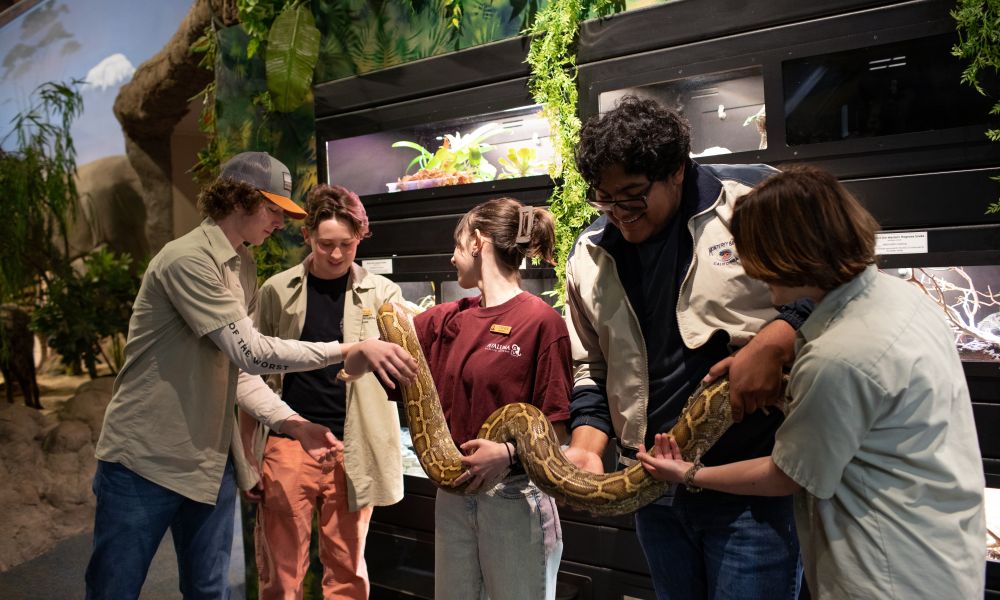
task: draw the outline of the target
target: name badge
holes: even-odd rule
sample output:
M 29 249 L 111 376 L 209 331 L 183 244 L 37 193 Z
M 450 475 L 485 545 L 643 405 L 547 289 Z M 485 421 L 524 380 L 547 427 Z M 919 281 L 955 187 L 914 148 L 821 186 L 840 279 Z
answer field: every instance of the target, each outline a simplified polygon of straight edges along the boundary
M 490 328 L 490 333 L 497 333 L 503 335 L 510 335 L 512 328 L 511 326 L 496 324 L 492 324 Z

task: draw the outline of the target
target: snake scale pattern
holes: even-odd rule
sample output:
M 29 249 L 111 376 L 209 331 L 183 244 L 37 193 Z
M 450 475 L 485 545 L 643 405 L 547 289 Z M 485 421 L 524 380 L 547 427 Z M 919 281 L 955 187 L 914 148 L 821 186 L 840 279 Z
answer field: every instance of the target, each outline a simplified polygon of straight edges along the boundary
M 633 512 L 661 496 L 668 485 L 652 478 L 638 463 L 623 470 L 605 474 L 595 474 L 578 468 L 565 458 L 550 423 L 539 409 L 529 404 L 517 403 L 504 406 L 493 412 L 480 429 L 478 437 L 497 442 L 513 442 L 516 446 L 519 460 L 530 478 L 542 491 L 568 506 L 599 515 L 617 515 Z M 464 472 L 460 452 L 452 440 L 431 374 L 412 325 L 413 313 L 402 304 L 388 303 L 381 306 L 377 314 L 377 322 L 383 339 L 401 345 L 418 363 L 417 375 L 414 381 L 401 387 L 414 450 L 423 469 L 437 487 L 456 494 L 469 494 L 465 483 L 455 484 L 456 479 Z M 689 399 L 677 423 L 670 432 L 676 439 L 685 460 L 696 461 L 713 445 L 732 424 L 728 380 L 724 378 L 702 386 Z

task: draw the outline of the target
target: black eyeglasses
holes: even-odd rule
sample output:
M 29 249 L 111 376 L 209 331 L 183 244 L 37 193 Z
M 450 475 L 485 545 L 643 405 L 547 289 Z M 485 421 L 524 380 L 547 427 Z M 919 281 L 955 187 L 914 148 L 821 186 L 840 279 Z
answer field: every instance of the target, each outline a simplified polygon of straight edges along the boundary
M 617 207 L 621 213 L 628 214 L 633 214 L 644 210 L 648 207 L 647 200 L 648 196 L 655 181 L 651 181 L 642 193 L 635 195 L 626 196 L 618 200 L 598 200 L 595 191 L 591 190 L 590 196 L 587 202 L 602 213 L 611 213 Z

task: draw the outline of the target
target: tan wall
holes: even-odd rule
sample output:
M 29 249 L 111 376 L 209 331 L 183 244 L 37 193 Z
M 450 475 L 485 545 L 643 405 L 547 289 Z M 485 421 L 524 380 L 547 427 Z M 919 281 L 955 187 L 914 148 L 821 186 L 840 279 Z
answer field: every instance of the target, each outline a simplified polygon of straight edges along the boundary
M 192 230 L 202 220 L 197 208 L 197 195 L 200 188 L 189 171 L 195 162 L 197 153 L 205 144 L 206 137 L 197 129 L 197 121 L 201 108 L 201 101 L 196 101 L 191 103 L 189 112 L 176 127 L 171 138 L 171 156 L 173 192 L 173 234 L 175 238 Z

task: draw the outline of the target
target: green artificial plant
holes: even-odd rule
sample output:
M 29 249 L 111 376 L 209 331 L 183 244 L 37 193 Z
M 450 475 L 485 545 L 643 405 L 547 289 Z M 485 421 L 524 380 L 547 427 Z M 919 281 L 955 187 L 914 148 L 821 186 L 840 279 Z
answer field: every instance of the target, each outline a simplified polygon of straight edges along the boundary
M 548 119 L 558 161 L 553 161 L 550 173 L 557 182 L 549 203 L 555 221 L 556 243 L 557 284 L 553 292 L 557 297 L 557 305 L 562 305 L 565 297 L 565 264 L 576 238 L 593 219 L 596 213 L 586 201 L 587 185 L 575 165 L 575 150 L 578 143 L 581 126 L 577 108 L 578 98 L 577 86 L 576 45 L 581 20 L 590 13 L 602 16 L 624 10 L 624 0 L 596 0 L 592 3 L 581 0 L 551 0 L 547 6 L 538 12 L 536 19 L 528 31 L 532 38 L 526 62 L 530 65 L 529 88 L 535 102 L 543 106 L 543 113 Z
M 991 69 L 994 74 L 1000 71 L 1000 0 L 958 0 L 957 7 L 950 12 L 955 21 L 959 40 L 952 50 L 953 55 L 969 61 L 962 75 L 961 81 L 972 86 L 982 95 L 988 96 L 982 82 L 982 73 Z M 985 134 L 991 141 L 1000 141 L 1000 129 L 988 129 Z M 991 214 L 1000 214 L 1000 199 L 988 205 L 986 213 Z M 1000 98 L 995 102 L 990 111 L 991 116 L 1000 114 Z M 1000 181 L 1000 177 L 993 177 L 994 180 Z

